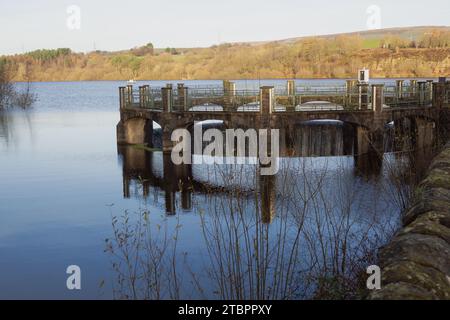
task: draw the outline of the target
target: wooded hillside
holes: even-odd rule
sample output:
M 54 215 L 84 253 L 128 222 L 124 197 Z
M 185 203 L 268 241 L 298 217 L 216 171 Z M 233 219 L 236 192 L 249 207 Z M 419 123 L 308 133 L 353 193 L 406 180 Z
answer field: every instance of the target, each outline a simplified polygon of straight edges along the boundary
M 127 80 L 132 79 L 159 80 L 222 79 L 267 78 L 335 78 L 354 77 L 360 67 L 370 68 L 372 77 L 433 77 L 441 75 L 450 75 L 450 32 L 448 27 L 437 29 L 424 29 L 421 34 L 411 38 L 386 32 L 383 37 L 377 38 L 356 34 L 303 38 L 287 41 L 278 41 L 262 43 L 224 44 L 207 48 L 175 49 L 177 48 L 154 49 L 152 43 L 126 51 L 108 52 L 75 53 L 66 48 L 51 50 L 39 50 L 19 55 L 1 57 L 2 61 L 7 61 L 15 81 Z

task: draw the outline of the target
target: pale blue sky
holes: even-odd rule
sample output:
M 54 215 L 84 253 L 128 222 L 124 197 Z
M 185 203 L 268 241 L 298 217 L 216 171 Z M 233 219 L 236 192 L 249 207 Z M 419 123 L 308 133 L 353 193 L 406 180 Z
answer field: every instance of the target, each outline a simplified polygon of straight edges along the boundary
M 125 49 L 151 42 L 157 47 L 181 47 L 208 46 L 219 43 L 228 42 L 274 40 L 300 36 L 358 31 L 367 29 L 367 8 L 372 5 L 377 5 L 381 10 L 381 28 L 423 25 L 450 25 L 450 0 L 444 0 L 356 0 L 350 1 L 314 0 L 310 1 L 294 0 L 224 0 L 220 1 L 208 0 L 81 0 L 0 0 L 0 54 L 19 53 L 41 48 L 69 47 L 77 51 L 90 51 L 94 49 L 107 50 L 116 50 Z M 71 30 L 66 26 L 69 15 L 66 11 L 70 5 L 77 5 L 81 10 L 81 29 Z

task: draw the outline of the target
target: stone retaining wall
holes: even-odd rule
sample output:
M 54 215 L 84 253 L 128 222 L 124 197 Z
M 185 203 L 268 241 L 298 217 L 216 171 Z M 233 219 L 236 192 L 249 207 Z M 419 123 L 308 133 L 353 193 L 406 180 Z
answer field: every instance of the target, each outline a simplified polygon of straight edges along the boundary
M 403 219 L 404 226 L 390 243 L 381 249 L 379 254 L 382 277 L 382 289 L 372 293 L 369 299 L 441 299 L 450 300 L 450 143 L 448 143 L 443 150 L 432 162 L 426 178 L 421 182 L 416 191 L 415 200 L 412 207 L 408 210 Z

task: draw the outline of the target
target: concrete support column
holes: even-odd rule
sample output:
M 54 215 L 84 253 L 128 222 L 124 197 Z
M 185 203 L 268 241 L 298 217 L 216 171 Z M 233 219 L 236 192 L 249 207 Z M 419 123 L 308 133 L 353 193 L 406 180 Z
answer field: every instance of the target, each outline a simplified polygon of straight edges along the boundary
M 295 82 L 294 80 L 288 80 L 287 83 L 287 95 L 291 97 L 291 96 L 295 96 L 296 93 Z
M 145 108 L 149 108 L 150 106 L 150 89 L 149 85 L 144 85 L 143 88 L 144 97 L 143 98 L 143 107 Z
M 376 113 L 381 113 L 384 103 L 384 84 L 374 84 L 376 85 L 372 85 L 372 110 Z
M 188 97 L 188 88 L 183 85 L 185 84 L 180 83 L 178 84 L 177 85 L 177 104 L 179 107 L 181 111 L 188 111 L 188 105 L 187 101 Z
M 288 80 L 287 83 L 287 94 L 289 102 L 289 103 L 291 106 L 295 107 L 296 103 L 296 89 L 295 80 Z
M 346 90 L 347 94 L 350 94 L 354 92 L 354 90 L 357 85 L 357 80 L 346 80 Z
M 274 104 L 275 100 L 274 93 L 274 87 L 272 86 L 264 86 L 260 88 L 260 113 L 265 115 L 270 114 L 273 112 Z
M 446 84 L 437 82 L 438 83 L 433 83 L 432 87 L 433 95 L 432 105 L 435 107 L 442 108 L 444 104 L 446 92 Z
M 417 80 L 410 80 L 410 89 L 409 87 L 410 98 L 414 98 L 416 97 L 417 89 Z
M 224 79 L 223 84 L 225 108 L 223 109 L 226 109 L 233 105 L 233 103 L 236 93 L 236 87 L 235 83 Z
M 171 153 L 172 150 L 174 145 L 173 141 L 171 141 L 172 130 L 168 130 L 167 128 L 163 128 L 162 133 L 162 145 L 163 153 Z
M 410 142 L 409 139 L 405 139 L 405 137 L 412 137 L 412 133 L 410 131 L 412 130 L 407 130 L 406 126 L 405 125 L 405 119 L 399 119 L 394 122 L 394 128 L 393 133 L 394 139 L 394 145 L 395 151 L 400 150 L 405 150 L 410 148 L 411 147 L 407 144 Z M 410 129 L 410 126 L 408 126 L 408 129 Z
M 119 95 L 120 109 L 124 109 L 126 106 L 126 87 L 119 87 Z
M 144 108 L 145 106 L 145 87 L 143 86 L 139 86 L 139 106 L 140 108 Z
M 358 87 L 358 92 L 359 96 L 358 107 L 359 110 L 364 110 L 368 109 L 369 99 L 369 85 L 364 83 L 361 83 L 357 85 Z
M 117 139 L 118 144 L 145 144 L 152 147 L 153 127 L 153 122 L 151 119 L 143 118 L 133 118 L 126 120 L 121 120 L 116 127 Z
M 419 81 L 418 84 L 418 89 L 419 101 L 419 105 L 423 106 L 424 104 L 425 106 L 426 92 L 426 82 L 422 81 Z
M 404 80 L 396 80 L 396 90 L 397 98 L 399 99 L 403 99 L 403 90 Z
M 223 91 L 226 92 L 227 92 L 227 89 L 228 91 L 230 81 L 228 80 L 223 80 Z
M 126 92 L 126 101 L 127 107 L 132 107 L 133 105 L 133 86 L 131 85 L 127 85 Z
M 450 80 L 447 80 L 445 84 L 446 98 L 446 99 L 445 103 L 449 104 L 450 102 Z
M 353 99 L 352 99 L 355 89 L 355 88 L 357 85 L 357 80 L 346 80 L 346 106 L 348 107 L 352 105 L 353 103 Z
M 162 142 L 162 149 L 163 153 L 171 153 L 171 152 L 173 148 L 176 143 L 171 140 L 172 134 L 176 127 L 173 122 L 173 116 L 166 114 L 167 115 L 163 115 L 162 119 L 158 120 L 161 126 Z
M 225 94 L 231 96 L 235 96 L 236 87 L 235 83 L 227 80 L 224 80 L 223 82 L 223 86 L 224 92 Z
M 172 112 L 173 100 L 173 90 L 172 85 L 169 84 L 165 87 L 161 88 L 162 104 L 163 108 L 163 112 L 168 112 L 166 113 Z
M 361 155 L 371 153 L 376 153 L 382 155 L 384 151 L 384 138 L 383 131 L 381 130 L 370 131 L 366 128 L 360 126 L 356 128 L 356 154 Z
M 369 151 L 369 145 L 370 141 L 369 138 L 369 132 L 366 128 L 358 126 L 355 131 L 356 131 L 356 154 L 359 155 L 367 154 Z
M 431 80 L 427 80 L 428 99 L 428 101 L 432 102 L 433 100 L 433 82 L 435 81 Z
M 435 130 L 435 125 L 433 122 L 425 120 L 426 119 L 416 118 L 415 121 L 415 146 L 416 150 L 421 151 L 427 150 L 431 148 L 434 144 Z
M 145 131 L 144 144 L 146 144 L 148 148 L 153 148 L 153 120 L 151 119 L 147 121 L 147 122 L 144 129 Z
M 123 144 L 127 144 L 126 134 L 125 130 L 125 126 L 123 121 L 119 121 L 119 122 L 116 127 L 116 132 L 117 142 L 119 145 Z
M 369 176 L 373 175 L 378 176 L 382 167 L 384 142 L 383 137 L 383 131 L 381 130 L 369 131 L 368 129 L 361 127 L 356 127 L 356 139 L 355 144 L 356 148 L 355 157 L 355 166 L 360 174 L 362 174 L 365 176 Z

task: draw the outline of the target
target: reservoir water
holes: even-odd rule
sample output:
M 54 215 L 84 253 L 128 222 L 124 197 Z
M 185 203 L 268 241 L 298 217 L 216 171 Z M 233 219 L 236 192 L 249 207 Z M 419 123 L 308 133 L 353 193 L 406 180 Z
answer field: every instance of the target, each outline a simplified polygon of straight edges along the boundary
M 69 82 L 65 83 L 33 83 L 38 99 L 31 110 L 10 110 L 0 112 L 0 299 L 25 298 L 58 299 L 161 298 L 297 299 L 319 297 L 327 287 L 322 285 L 340 279 L 351 279 L 373 261 L 373 249 L 383 244 L 400 223 L 400 188 L 390 180 L 392 172 L 399 170 L 404 159 L 396 153 L 385 153 L 382 164 L 377 166 L 374 159 L 359 159 L 352 155 L 343 126 L 326 123 L 299 127 L 293 135 L 295 156 L 282 155 L 279 174 L 272 177 L 259 177 L 256 165 L 249 164 L 237 166 L 197 165 L 175 169 L 161 152 L 150 152 L 137 148 L 116 146 L 116 125 L 119 120 L 118 88 L 124 82 Z M 78 264 L 82 273 L 82 290 L 67 290 L 66 267 Z M 237 81 L 238 88 L 253 88 L 275 82 L 282 87 L 284 81 Z M 220 81 L 186 81 L 187 85 L 221 85 Z M 324 84 L 340 84 L 343 80 L 325 80 Z M 151 82 L 156 86 L 166 82 Z

